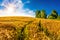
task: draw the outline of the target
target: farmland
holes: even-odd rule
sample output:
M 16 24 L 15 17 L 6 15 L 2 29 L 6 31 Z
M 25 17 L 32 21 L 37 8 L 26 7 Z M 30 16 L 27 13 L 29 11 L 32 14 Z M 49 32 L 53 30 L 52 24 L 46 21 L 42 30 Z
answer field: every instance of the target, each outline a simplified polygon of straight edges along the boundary
M 0 40 L 60 40 L 60 21 L 58 20 L 44 19 L 39 18 L 25 17 L 0 17 Z

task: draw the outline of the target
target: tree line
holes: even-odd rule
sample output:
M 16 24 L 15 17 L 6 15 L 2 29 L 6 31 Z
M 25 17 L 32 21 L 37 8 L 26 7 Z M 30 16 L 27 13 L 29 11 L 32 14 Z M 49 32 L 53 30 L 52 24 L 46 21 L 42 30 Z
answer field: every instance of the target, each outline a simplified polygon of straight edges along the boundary
M 60 15 L 57 14 L 59 13 L 55 10 L 51 10 L 53 11 L 48 15 L 47 15 L 45 10 L 37 10 L 35 13 L 35 17 L 38 18 L 50 19 L 60 19 Z

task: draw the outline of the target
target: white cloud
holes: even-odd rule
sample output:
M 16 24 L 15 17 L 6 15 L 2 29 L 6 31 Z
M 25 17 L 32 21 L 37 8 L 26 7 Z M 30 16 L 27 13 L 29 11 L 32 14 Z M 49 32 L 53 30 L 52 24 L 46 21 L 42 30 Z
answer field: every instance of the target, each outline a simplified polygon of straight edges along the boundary
M 24 2 L 23 4 L 21 0 L 11 0 L 11 2 L 7 1 L 9 0 L 4 0 L 1 5 L 2 6 L 6 7 L 5 8 L 1 10 L 0 11 L 0 16 L 25 16 L 34 17 L 35 12 L 34 11 L 29 9 L 29 8 L 24 9 L 23 6 L 24 8 Z M 29 1 L 26 2 L 29 3 Z

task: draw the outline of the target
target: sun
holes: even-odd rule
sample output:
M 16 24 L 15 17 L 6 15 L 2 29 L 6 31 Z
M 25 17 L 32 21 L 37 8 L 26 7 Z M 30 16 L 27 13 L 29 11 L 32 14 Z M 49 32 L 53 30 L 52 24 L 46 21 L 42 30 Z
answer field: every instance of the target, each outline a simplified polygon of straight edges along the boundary
M 15 10 L 15 6 L 13 4 L 9 4 L 6 8 L 7 13 L 13 13 Z

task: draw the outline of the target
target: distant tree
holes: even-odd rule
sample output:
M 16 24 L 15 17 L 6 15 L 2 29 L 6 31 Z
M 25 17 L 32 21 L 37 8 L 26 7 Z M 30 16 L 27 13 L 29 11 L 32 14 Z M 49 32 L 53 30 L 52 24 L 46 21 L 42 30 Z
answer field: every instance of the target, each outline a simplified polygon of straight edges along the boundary
M 54 17 L 50 15 L 49 14 L 48 19 L 55 19 L 55 17 Z
M 47 18 L 46 11 L 45 10 L 41 10 L 41 18 Z
M 59 19 L 60 19 L 60 15 L 56 18 Z
M 47 17 L 50 19 L 56 19 L 58 17 L 58 13 L 54 10 L 52 10 L 52 13 Z
M 41 18 L 41 14 L 39 10 L 36 11 L 36 16 L 35 17 L 37 18 Z
M 45 12 L 45 10 L 40 10 L 42 11 L 37 10 L 36 12 L 36 16 L 34 17 L 39 18 L 47 18 L 47 16 Z

